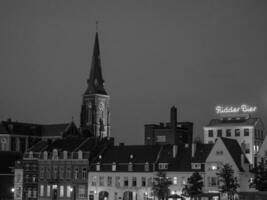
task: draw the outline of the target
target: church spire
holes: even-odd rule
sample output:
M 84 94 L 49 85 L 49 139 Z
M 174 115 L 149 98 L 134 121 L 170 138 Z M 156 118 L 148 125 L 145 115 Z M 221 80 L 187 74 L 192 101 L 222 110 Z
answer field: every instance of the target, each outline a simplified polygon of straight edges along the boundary
M 103 79 L 101 66 L 100 53 L 99 43 L 98 32 L 96 32 L 94 46 L 92 60 L 91 66 L 89 79 L 87 80 L 88 86 L 86 91 L 85 94 L 102 94 L 106 95 L 107 93 L 104 88 L 104 81 Z

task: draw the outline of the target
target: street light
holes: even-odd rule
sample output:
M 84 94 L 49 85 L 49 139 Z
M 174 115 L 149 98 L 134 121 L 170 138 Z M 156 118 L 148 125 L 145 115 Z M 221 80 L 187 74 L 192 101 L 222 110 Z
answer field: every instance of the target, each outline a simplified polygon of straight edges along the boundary
M 13 186 L 10 191 L 13 193 L 15 192 L 15 188 Z

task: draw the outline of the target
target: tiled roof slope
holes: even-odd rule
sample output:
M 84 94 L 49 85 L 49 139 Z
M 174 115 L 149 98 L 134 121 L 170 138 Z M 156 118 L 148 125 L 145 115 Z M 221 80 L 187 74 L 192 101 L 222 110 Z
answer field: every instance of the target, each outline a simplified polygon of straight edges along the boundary
M 196 146 L 195 154 L 192 160 L 192 162 L 199 163 L 205 163 L 208 156 L 214 144 L 207 144 L 197 143 Z
M 251 118 L 245 119 L 246 118 L 242 119 L 233 119 L 229 120 L 225 119 L 212 119 L 206 127 L 221 126 L 221 127 L 226 126 L 232 126 L 230 125 L 237 126 L 244 126 L 246 125 L 251 126 L 256 124 L 260 119 L 258 118 Z
M 230 154 L 240 171 L 244 171 L 244 170 L 241 163 L 241 156 L 243 153 L 245 160 L 246 161 L 244 162 L 249 163 L 248 159 L 247 158 L 243 152 L 238 142 L 234 139 L 232 139 L 221 137 L 222 140 L 228 150 Z
M 146 145 L 148 146 L 140 145 L 134 145 L 126 146 L 123 145 L 119 146 L 113 146 L 111 147 L 101 155 L 101 163 L 114 163 L 112 162 L 121 163 L 127 163 L 132 162 L 136 163 L 155 162 L 159 153 L 161 146 L 157 145 Z
M 63 123 L 61 124 L 57 124 L 43 125 L 42 128 L 43 128 L 42 132 L 42 136 L 58 136 L 66 131 L 69 125 L 69 123 Z
M 11 172 L 11 167 L 14 167 L 15 166 L 15 162 L 16 160 L 20 160 L 22 158 L 22 154 L 17 152 L 2 152 L 4 151 L 0 152 L 0 174 L 13 174 L 12 170 Z

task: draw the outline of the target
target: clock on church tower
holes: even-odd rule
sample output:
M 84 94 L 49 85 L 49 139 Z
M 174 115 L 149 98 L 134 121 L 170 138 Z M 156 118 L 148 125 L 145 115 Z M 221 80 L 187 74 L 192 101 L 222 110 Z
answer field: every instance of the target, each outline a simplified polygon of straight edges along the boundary
M 101 62 L 100 57 L 100 52 L 98 34 L 96 31 L 92 60 L 89 78 L 87 81 L 87 88 L 83 96 L 80 120 L 80 126 L 83 134 L 88 135 L 95 137 L 110 137 L 110 117 L 109 100 L 110 98 L 106 91 L 104 87 L 104 80 L 102 74 Z

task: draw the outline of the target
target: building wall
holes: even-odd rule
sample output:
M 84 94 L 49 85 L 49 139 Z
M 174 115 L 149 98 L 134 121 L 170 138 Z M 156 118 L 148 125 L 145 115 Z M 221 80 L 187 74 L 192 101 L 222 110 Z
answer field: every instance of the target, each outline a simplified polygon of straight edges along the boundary
M 205 192 L 218 192 L 218 178 L 216 174 L 217 173 L 218 173 L 220 168 L 225 164 L 227 164 L 231 165 L 233 170 L 235 171 L 234 176 L 236 176 L 240 185 L 239 191 L 246 191 L 250 190 L 249 185 L 249 180 L 252 176 L 253 175 L 249 173 L 249 165 L 244 163 L 242 165 L 245 170 L 245 172 L 240 172 L 239 168 L 236 165 L 233 159 L 223 143 L 222 140 L 218 140 L 214 146 L 208 157 L 206 161 L 205 168 Z
M 249 149 L 245 148 L 246 150 L 246 155 L 251 164 L 253 164 L 255 155 L 261 146 L 263 142 L 263 140 L 265 136 L 265 132 L 261 124 L 257 124 L 254 128 L 254 126 L 230 126 L 220 127 L 222 126 L 216 127 L 204 127 L 204 143 L 215 143 L 215 141 L 218 137 L 217 134 L 218 130 L 222 130 L 222 137 L 228 137 L 226 138 L 236 139 L 241 146 L 243 147 L 244 146 L 241 144 L 245 144 L 249 145 Z M 263 132 L 263 136 L 255 138 L 255 133 L 262 132 Z M 235 136 L 235 132 L 236 128 L 240 130 L 240 136 Z M 244 133 L 245 129 L 249 129 L 249 136 L 245 136 Z M 231 135 L 230 137 L 225 134 L 228 129 L 231 130 Z M 209 135 L 209 130 L 213 131 L 213 135 L 211 138 Z
M 100 193 L 104 191 L 108 192 L 108 198 L 113 200 L 122 199 L 124 195 L 128 192 L 132 192 L 133 198 L 134 200 L 138 199 L 142 199 L 151 197 L 151 189 L 153 177 L 153 172 L 89 172 L 88 177 L 88 189 L 90 197 L 89 198 L 90 200 L 95 199 L 93 200 L 99 199 Z M 137 178 L 136 179 L 136 187 L 133 183 L 133 177 Z M 111 177 L 112 181 L 108 185 L 108 177 Z M 125 184 L 125 180 L 129 179 L 128 180 L 128 184 Z M 145 179 L 145 184 L 141 182 Z

